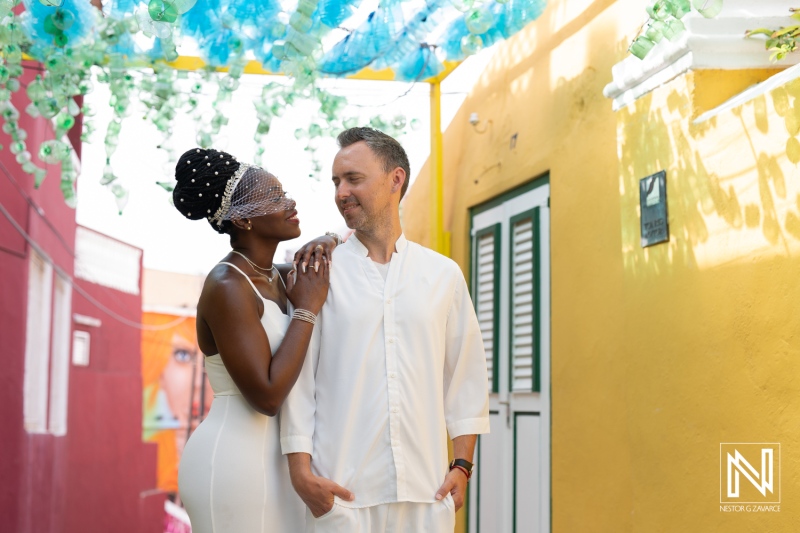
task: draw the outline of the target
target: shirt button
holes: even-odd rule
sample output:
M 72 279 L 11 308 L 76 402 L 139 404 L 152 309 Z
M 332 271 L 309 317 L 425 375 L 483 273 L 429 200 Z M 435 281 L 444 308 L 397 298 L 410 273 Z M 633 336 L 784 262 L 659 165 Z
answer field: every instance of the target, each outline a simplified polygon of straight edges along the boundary
M 400 410 L 396 407 L 394 407 L 393 409 L 392 407 L 392 412 L 395 413 L 396 413 Z
M 397 375 L 393 372 L 392 371 L 389 375 L 390 378 L 395 378 L 396 376 Z
M 393 338 L 389 338 L 388 341 L 388 343 L 392 344 L 394 343 L 394 339 Z
M 386 300 L 386 304 L 390 304 L 392 303 L 392 299 L 391 298 Z

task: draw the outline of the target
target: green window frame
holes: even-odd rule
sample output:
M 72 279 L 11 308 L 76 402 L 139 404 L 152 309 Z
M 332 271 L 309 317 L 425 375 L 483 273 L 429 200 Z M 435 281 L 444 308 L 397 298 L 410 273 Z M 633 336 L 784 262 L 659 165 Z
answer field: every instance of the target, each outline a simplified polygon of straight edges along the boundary
M 502 227 L 500 222 L 477 231 L 473 238 L 472 255 L 472 285 L 473 303 L 477 315 L 480 302 L 478 288 L 478 260 L 479 248 L 478 244 L 481 238 L 488 234 L 493 234 L 494 241 L 493 260 L 493 302 L 492 311 L 493 315 L 492 322 L 493 326 L 492 347 L 492 377 L 491 392 L 496 394 L 499 390 L 499 372 L 500 308 L 500 278 L 499 274 L 501 269 Z
M 530 219 L 532 227 L 532 255 L 531 259 L 532 285 L 532 314 L 531 318 L 532 332 L 532 383 L 531 392 L 541 392 L 541 296 L 539 292 L 541 285 L 541 270 L 540 207 L 538 206 L 513 216 L 509 221 L 509 316 L 509 344 L 508 348 L 509 366 L 509 390 L 513 392 L 514 376 L 514 343 L 515 339 L 514 322 L 514 294 L 515 267 L 514 258 L 514 228 L 518 222 Z

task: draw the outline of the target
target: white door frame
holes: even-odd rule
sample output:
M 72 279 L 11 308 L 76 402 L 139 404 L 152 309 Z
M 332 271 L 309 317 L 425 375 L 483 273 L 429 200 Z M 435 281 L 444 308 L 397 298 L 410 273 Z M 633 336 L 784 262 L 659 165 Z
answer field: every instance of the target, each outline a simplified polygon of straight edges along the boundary
M 499 310 L 498 328 L 493 332 L 496 338 L 499 334 L 494 371 L 497 375 L 498 392 L 490 394 L 491 435 L 480 438 L 476 455 L 476 473 L 471 483 L 468 512 L 468 533 L 527 533 L 531 531 L 549 533 L 551 529 L 551 433 L 550 378 L 550 245 L 549 178 L 539 178 L 471 210 L 471 253 L 475 245 L 475 236 L 482 230 L 500 224 L 499 300 L 494 301 Z M 510 392 L 511 370 L 510 346 L 511 342 L 510 274 L 511 270 L 510 244 L 512 235 L 511 218 L 537 207 L 539 216 L 539 315 L 538 319 L 540 372 L 540 392 Z M 514 524 L 519 511 L 516 507 L 517 500 L 517 470 L 538 468 L 539 481 L 538 492 L 537 528 L 532 529 L 524 524 Z M 492 530 L 481 531 L 479 522 L 480 514 L 481 466 L 490 469 L 502 468 L 498 487 L 492 487 L 491 503 L 484 500 L 484 513 L 491 513 Z M 535 462 L 517 464 L 516 436 L 520 417 L 537 415 L 538 419 L 525 427 L 528 432 L 532 427 L 539 432 L 538 450 L 522 451 L 519 456 L 524 460 Z M 491 456 L 482 457 L 481 440 L 484 440 L 484 448 L 492 450 Z M 474 267 L 472 253 L 470 259 L 470 273 L 472 277 Z M 521 511 L 531 514 L 530 507 Z

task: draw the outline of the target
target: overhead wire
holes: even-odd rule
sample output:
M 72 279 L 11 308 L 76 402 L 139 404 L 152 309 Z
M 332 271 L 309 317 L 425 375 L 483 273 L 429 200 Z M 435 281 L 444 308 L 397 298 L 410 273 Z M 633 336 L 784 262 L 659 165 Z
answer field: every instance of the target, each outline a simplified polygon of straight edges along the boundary
M 4 164 L 0 161 L 0 168 L 6 177 L 12 184 L 29 205 L 40 217 L 55 235 L 57 239 L 71 256 L 75 258 L 75 252 L 58 230 L 46 216 L 44 210 L 37 204 L 33 200 L 16 180 Z
M 151 325 L 133 321 L 117 313 L 100 302 L 75 282 L 74 278 L 58 265 L 44 250 L 21 226 L 8 211 L 2 203 L 0 203 L 0 212 L 8 221 L 12 226 L 35 251 L 46 262 L 51 265 L 58 275 L 70 284 L 75 291 L 82 296 L 90 303 L 109 316 L 123 324 L 140 330 L 155 331 L 170 329 L 181 323 L 187 319 L 185 316 L 168 323 L 159 325 Z

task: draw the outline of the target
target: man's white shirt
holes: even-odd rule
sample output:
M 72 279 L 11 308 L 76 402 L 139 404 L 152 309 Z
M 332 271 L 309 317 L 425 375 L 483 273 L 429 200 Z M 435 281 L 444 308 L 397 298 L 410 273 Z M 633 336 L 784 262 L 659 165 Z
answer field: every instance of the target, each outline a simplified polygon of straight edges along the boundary
M 455 262 L 400 236 L 385 279 L 354 234 L 333 252 L 330 291 L 318 319 L 301 375 L 281 411 L 281 444 L 283 454 L 302 452 L 312 454 L 312 471 L 350 490 L 355 496 L 354 502 L 335 500 L 344 507 L 363 507 L 395 502 L 431 502 L 448 471 L 447 438 L 489 432 L 488 387 L 485 353 L 479 326 L 464 278 Z

